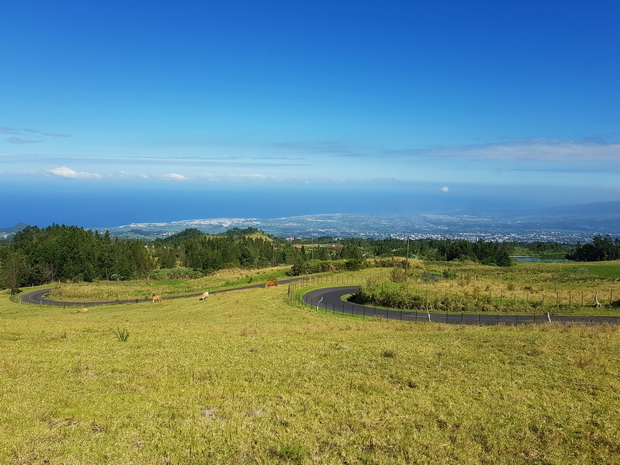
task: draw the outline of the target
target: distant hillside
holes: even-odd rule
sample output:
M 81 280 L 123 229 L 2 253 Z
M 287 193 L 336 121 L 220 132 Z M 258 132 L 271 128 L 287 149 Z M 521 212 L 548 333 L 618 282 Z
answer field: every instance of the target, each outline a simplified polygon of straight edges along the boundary
M 15 225 L 10 227 L 4 228 L 0 228 L 0 233 L 15 233 L 20 231 L 27 227 L 28 225 L 24 223 L 19 223 Z
M 124 226 L 108 228 L 112 234 L 123 237 L 161 238 L 173 235 L 189 228 L 194 228 L 208 234 L 220 234 L 229 230 L 257 229 L 275 237 L 315 237 L 322 236 L 383 238 L 387 237 L 436 238 L 458 238 L 509 241 L 549 241 L 572 243 L 587 241 L 597 234 L 620 236 L 620 201 L 568 206 L 529 212 L 512 210 L 472 211 L 460 211 L 438 214 L 404 215 L 323 214 L 269 219 L 247 218 L 224 218 L 187 220 L 168 223 L 136 223 Z
M 604 202 L 564 206 L 553 208 L 544 209 L 542 212 L 546 214 L 550 214 L 558 216 L 571 217 L 600 217 L 607 218 L 611 217 L 620 218 L 620 202 L 616 201 L 614 202 Z

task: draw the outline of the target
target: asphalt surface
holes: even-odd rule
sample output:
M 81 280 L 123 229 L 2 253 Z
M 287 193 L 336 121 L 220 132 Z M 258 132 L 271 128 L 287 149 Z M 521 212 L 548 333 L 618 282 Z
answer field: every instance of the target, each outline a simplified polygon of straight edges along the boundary
M 554 322 L 592 324 L 613 324 L 620 325 L 620 317 L 591 316 L 583 317 L 577 316 L 533 315 L 488 314 L 440 313 L 428 312 L 424 310 L 412 311 L 393 309 L 389 310 L 343 301 L 342 296 L 354 293 L 358 290 L 358 286 L 343 286 L 341 287 L 323 288 L 308 292 L 302 297 L 305 303 L 319 309 L 332 312 L 368 317 L 377 317 L 407 321 L 420 321 L 453 324 L 486 325 L 511 325 Z
M 20 302 L 28 304 L 71 307 L 81 307 L 123 304 L 131 304 L 145 302 L 151 302 L 151 299 L 118 300 L 112 301 L 79 302 L 56 301 L 45 298 L 53 290 L 50 288 L 46 288 L 25 293 L 19 296 Z M 266 287 L 263 282 L 258 284 L 235 288 L 213 291 L 209 291 L 209 294 L 215 294 L 247 289 L 260 288 Z M 179 296 L 162 296 L 166 300 L 171 300 L 185 298 L 198 298 L 203 294 L 201 293 Z M 301 278 L 289 278 L 277 281 L 279 285 L 286 284 L 297 280 Z
M 308 292 L 302 297 L 305 303 L 321 310 L 366 317 L 377 317 L 407 321 L 417 321 L 456 324 L 483 325 L 511 325 L 554 322 L 592 324 L 611 324 L 620 325 L 620 317 L 612 316 L 582 316 L 531 315 L 489 314 L 483 313 L 477 314 L 428 312 L 421 309 L 417 311 L 378 308 L 366 305 L 362 305 L 342 300 L 342 296 L 355 293 L 358 289 L 357 285 L 323 288 Z M 77 302 L 55 301 L 45 298 L 53 289 L 47 288 L 25 293 L 20 296 L 20 302 L 28 304 L 45 305 L 71 307 L 88 307 L 104 305 L 129 304 L 152 301 L 149 299 L 123 300 L 97 302 Z M 264 287 L 263 283 L 252 285 L 210 292 L 212 294 Z M 165 297 L 166 300 L 185 298 L 199 298 L 202 293 L 188 295 Z M 280 285 L 295 281 L 301 278 L 291 278 L 278 281 Z

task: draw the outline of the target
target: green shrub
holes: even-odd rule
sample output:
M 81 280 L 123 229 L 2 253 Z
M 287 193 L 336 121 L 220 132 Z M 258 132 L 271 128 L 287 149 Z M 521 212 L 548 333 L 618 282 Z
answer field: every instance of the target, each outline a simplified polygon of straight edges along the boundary
M 202 272 L 185 267 L 177 267 L 173 268 L 165 268 L 161 269 L 153 270 L 149 272 L 149 279 L 158 280 L 192 279 L 197 278 L 204 276 Z

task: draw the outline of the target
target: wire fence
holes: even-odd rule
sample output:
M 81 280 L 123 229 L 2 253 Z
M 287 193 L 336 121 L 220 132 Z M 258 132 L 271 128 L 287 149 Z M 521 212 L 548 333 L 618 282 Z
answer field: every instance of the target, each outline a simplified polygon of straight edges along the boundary
M 344 300 L 342 296 L 355 293 L 360 283 L 360 279 L 352 276 L 327 275 L 321 276 L 306 277 L 289 284 L 288 293 L 289 300 L 298 306 L 309 306 L 317 311 L 341 314 L 364 318 L 381 318 L 394 319 L 402 321 L 417 321 L 456 324 L 483 325 L 510 325 L 535 324 L 555 322 L 566 323 L 597 324 L 611 324 L 620 325 L 620 316 L 574 316 L 553 314 L 551 310 L 543 312 L 526 314 L 508 313 L 484 313 L 436 311 L 428 301 L 424 307 L 416 309 L 387 309 L 358 304 Z M 299 292 L 302 288 L 323 287 L 306 293 Z M 328 286 L 335 289 L 323 289 Z

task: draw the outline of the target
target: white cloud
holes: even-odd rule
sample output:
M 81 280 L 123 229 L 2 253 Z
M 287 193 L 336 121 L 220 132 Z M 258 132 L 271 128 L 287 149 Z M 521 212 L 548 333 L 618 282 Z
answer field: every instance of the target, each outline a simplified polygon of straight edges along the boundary
M 241 174 L 243 175 L 238 175 L 238 177 L 246 179 L 261 180 L 265 180 L 269 178 L 269 176 L 262 174 Z
M 71 168 L 65 167 L 59 167 L 45 171 L 50 175 L 70 179 L 99 179 L 103 177 L 103 176 L 97 173 L 81 172 L 77 172 Z
M 185 176 L 177 173 L 170 173 L 160 176 L 160 178 L 164 180 L 179 181 L 185 181 L 189 179 Z
M 440 188 L 440 191 L 443 192 L 447 193 L 450 190 L 448 186 L 444 186 Z

